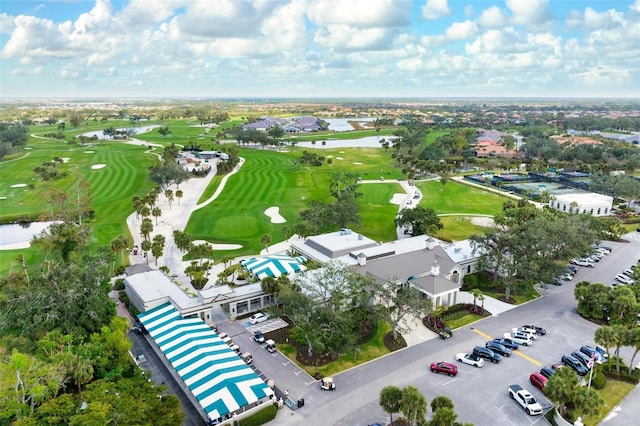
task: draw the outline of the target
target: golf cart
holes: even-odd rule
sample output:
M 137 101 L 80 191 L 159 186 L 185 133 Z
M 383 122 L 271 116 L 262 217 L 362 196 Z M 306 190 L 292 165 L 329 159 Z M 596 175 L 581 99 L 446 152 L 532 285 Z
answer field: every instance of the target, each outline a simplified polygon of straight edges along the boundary
M 441 339 L 445 340 L 448 339 L 453 336 L 453 331 L 450 329 L 446 327 L 441 330 L 438 333 Z
M 265 342 L 265 348 L 268 352 L 272 353 L 276 351 L 276 349 L 275 342 L 271 339 L 270 339 Z
M 335 389 L 335 384 L 332 377 L 326 377 L 321 380 L 320 385 L 320 389 L 323 390 L 329 390 L 334 391 Z

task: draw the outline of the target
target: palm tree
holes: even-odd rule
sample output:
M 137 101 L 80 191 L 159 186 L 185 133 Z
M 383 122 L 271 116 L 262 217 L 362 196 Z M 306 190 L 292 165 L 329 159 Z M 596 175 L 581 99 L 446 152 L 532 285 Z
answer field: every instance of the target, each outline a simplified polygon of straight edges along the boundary
M 457 415 L 453 408 L 444 407 L 438 409 L 433 412 L 432 419 L 428 426 L 455 426 L 456 424 Z
M 94 371 L 92 363 L 90 360 L 77 355 L 74 355 L 73 370 L 72 374 L 80 395 L 82 391 L 82 385 L 89 383 L 93 379 Z
M 402 397 L 402 390 L 395 386 L 387 386 L 382 389 L 380 393 L 379 404 L 384 411 L 390 415 L 390 424 L 393 424 L 393 419 L 392 414 L 400 411 L 400 401 Z
M 153 224 L 150 219 L 146 218 L 144 218 L 141 223 L 140 232 L 146 240 L 149 240 L 149 235 L 150 237 L 151 232 L 153 232 Z
M 174 194 L 172 190 L 168 189 L 166 190 L 165 191 L 165 197 L 166 197 L 169 204 L 170 209 L 171 208 L 173 200 L 174 200 Z
M 410 425 L 416 425 L 418 421 L 422 422 L 427 414 L 428 406 L 426 399 L 416 387 L 412 386 L 408 386 L 402 390 L 402 396 L 400 402 L 400 410 Z
M 141 248 L 144 253 L 144 257 L 146 258 L 146 262 L 148 266 L 148 252 L 152 247 L 152 242 L 147 239 L 146 239 L 141 242 Z
M 560 415 L 564 416 L 566 412 L 566 404 L 574 400 L 575 390 L 579 385 L 578 378 L 573 369 L 565 368 L 556 369 L 554 373 L 548 381 L 545 387 L 545 393 L 548 398 L 558 404 L 558 410 Z
M 267 234 L 264 234 L 261 238 L 260 242 L 262 243 L 265 248 L 266 251 L 268 251 L 268 247 L 271 242 L 271 236 Z
M 326 140 L 323 140 L 321 144 L 322 144 L 323 148 L 326 146 Z
M 158 216 L 159 218 L 162 214 L 162 210 L 158 207 L 154 207 L 151 212 L 151 213 L 156 219 L 156 227 L 158 224 Z
M 282 230 L 284 237 L 286 241 L 291 235 L 291 228 L 287 227 L 284 227 Z
M 175 191 L 175 196 L 178 200 L 178 205 L 180 205 L 180 200 L 183 196 L 183 191 L 179 189 Z

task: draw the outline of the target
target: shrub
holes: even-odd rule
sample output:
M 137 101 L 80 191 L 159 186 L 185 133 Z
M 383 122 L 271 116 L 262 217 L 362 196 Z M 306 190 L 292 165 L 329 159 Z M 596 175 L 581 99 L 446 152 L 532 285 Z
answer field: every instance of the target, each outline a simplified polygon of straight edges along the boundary
M 594 388 L 600 390 L 598 389 L 603 389 L 606 383 L 606 377 L 602 371 L 598 371 L 593 377 L 591 383 Z
M 277 406 L 274 404 L 268 404 L 265 408 L 249 417 L 242 419 L 237 422 L 239 426 L 259 426 L 267 423 L 271 421 L 276 418 L 277 412 Z
M 606 377 L 619 379 L 620 380 L 631 383 L 636 384 L 640 382 L 640 369 L 635 369 L 629 371 L 628 367 L 624 362 L 624 360 L 620 359 L 620 373 L 616 369 L 616 357 L 611 357 L 608 362 L 602 365 L 602 371 Z
M 124 290 L 125 286 L 124 283 L 124 279 L 120 278 L 121 279 L 116 279 L 114 288 L 116 289 L 114 290 Z

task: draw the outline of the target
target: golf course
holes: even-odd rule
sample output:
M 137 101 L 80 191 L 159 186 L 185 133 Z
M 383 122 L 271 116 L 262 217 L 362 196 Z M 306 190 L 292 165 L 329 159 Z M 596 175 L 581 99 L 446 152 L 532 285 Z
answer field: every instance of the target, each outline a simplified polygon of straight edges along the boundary
M 264 248 L 260 238 L 266 233 L 274 244 L 291 235 L 293 226 L 299 221 L 299 213 L 311 201 L 330 202 L 329 181 L 333 172 L 348 171 L 356 174 L 364 181 L 360 186 L 360 223 L 349 224 L 352 229 L 377 241 L 389 241 L 397 238 L 394 221 L 399 205 L 390 203 L 395 193 L 404 193 L 397 181 L 405 178 L 399 169 L 392 166 L 391 151 L 382 148 L 326 148 L 318 144 L 312 151 L 325 158 L 322 166 L 303 165 L 298 161 L 306 148 L 289 146 L 278 149 L 238 146 L 239 155 L 245 160 L 240 170 L 229 177 L 223 190 L 215 201 L 193 212 L 185 230 L 196 239 L 221 244 L 236 244 L 243 247 L 236 250 L 216 251 L 215 260 L 257 253 Z M 0 165 L 0 178 L 2 182 L 0 220 L 5 223 L 27 220 L 34 221 L 47 219 L 52 208 L 61 203 L 60 194 L 65 194 L 67 204 L 73 204 L 79 197 L 89 197 L 94 214 L 91 220 L 92 246 L 106 246 L 120 234 L 129 235 L 125 220 L 133 212 L 132 197 L 142 196 L 155 186 L 149 178 L 148 168 L 156 164 L 164 146 L 174 143 L 179 146 L 201 145 L 205 149 L 215 149 L 221 146 L 210 140 L 220 130 L 195 127 L 193 122 L 177 120 L 167 123 L 172 133 L 162 136 L 155 130 L 136 135 L 137 144 L 119 140 L 99 140 L 84 144 L 70 144 L 65 141 L 41 137 L 51 131 L 50 126 L 33 126 L 28 144 L 23 153 L 6 158 Z M 423 195 L 419 205 L 434 209 L 436 213 L 462 215 L 441 217 L 445 227 L 436 236 L 457 241 L 481 231 L 482 227 L 469 221 L 466 215 L 493 215 L 502 209 L 503 197 L 451 181 L 444 184 L 437 180 L 415 183 Z M 0 273 L 6 273 L 18 255 L 24 256 L 27 262 L 38 254 L 35 248 L 0 250 Z M 48 180 L 41 179 L 34 169 L 56 159 L 58 175 Z M 67 132 L 68 137 L 103 128 L 109 125 L 122 127 L 122 122 L 89 125 Z M 277 207 L 284 223 L 273 223 L 265 211 Z M 216 175 L 200 200 L 212 194 L 222 180 Z

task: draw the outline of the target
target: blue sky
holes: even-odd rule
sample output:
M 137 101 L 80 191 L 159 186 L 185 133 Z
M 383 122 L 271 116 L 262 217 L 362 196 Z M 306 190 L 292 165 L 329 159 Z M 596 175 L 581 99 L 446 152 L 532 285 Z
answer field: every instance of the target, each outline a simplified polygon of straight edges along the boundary
M 632 97 L 640 98 L 640 0 L 256 0 L 2 0 L 0 7 L 0 91 L 4 97 Z

